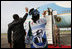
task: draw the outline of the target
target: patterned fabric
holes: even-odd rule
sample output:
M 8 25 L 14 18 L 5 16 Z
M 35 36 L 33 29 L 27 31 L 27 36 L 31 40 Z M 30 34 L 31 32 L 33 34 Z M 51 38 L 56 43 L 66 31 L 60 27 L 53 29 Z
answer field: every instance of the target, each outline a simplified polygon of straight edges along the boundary
M 44 18 L 37 20 L 36 23 L 32 23 L 34 22 L 32 20 L 31 23 L 32 35 L 31 43 L 29 44 L 31 44 L 31 48 L 43 48 L 47 46 L 46 34 L 45 30 L 46 20 L 47 19 Z M 30 32 L 26 33 L 29 34 L 29 33 Z M 29 41 L 31 40 L 26 40 Z M 27 37 L 28 37 L 28 36 L 27 35 Z

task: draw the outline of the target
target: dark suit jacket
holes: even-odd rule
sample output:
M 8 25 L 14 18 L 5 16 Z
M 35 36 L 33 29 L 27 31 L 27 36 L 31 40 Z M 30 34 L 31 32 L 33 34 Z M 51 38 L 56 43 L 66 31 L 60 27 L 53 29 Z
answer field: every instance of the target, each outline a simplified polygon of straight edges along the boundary
M 17 42 L 22 41 L 24 41 L 24 37 L 26 33 L 25 32 L 24 27 L 23 26 L 25 25 L 23 25 L 28 15 L 28 13 L 26 13 L 23 18 L 19 18 L 19 20 L 17 21 L 14 20 L 13 22 L 8 25 L 8 33 L 7 31 L 8 37 L 8 41 L 10 44 L 12 40 L 11 39 L 11 35 L 13 30 L 13 41 L 15 42 L 19 41 Z

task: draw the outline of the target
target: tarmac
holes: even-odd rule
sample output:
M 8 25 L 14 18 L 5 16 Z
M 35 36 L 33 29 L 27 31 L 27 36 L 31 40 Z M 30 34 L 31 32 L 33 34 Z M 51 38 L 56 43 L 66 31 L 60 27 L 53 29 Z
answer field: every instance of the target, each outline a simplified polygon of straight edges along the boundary
M 65 33 L 63 34 L 64 33 L 60 34 L 60 39 L 61 43 L 59 44 L 71 46 L 71 33 L 67 33 L 66 35 Z M 8 40 L 7 39 L 7 34 L 1 34 L 1 48 L 9 48 Z M 25 45 L 26 48 L 30 48 L 30 45 L 28 44 Z

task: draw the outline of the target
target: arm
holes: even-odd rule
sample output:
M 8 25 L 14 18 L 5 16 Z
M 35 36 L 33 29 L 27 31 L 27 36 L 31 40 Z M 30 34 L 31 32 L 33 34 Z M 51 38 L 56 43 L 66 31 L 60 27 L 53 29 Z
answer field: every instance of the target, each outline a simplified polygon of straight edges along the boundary
M 45 24 L 47 24 L 46 16 L 46 12 L 45 10 L 42 14 L 44 18 Z
M 7 31 L 8 37 L 8 43 L 10 44 L 10 48 L 12 48 L 11 39 L 11 29 L 8 25 L 8 33 Z
M 24 23 L 28 15 L 28 8 L 26 6 L 25 11 L 26 9 L 26 13 L 23 17 L 22 23 L 23 22 Z
M 22 22 L 24 23 L 28 15 L 28 13 L 26 13 L 23 18 Z
M 20 19 L 16 22 L 13 22 L 13 26 L 14 25 L 21 23 L 24 23 L 28 15 L 28 8 L 25 8 L 26 12 L 27 13 L 23 16 L 24 17 Z
M 11 43 L 11 29 L 12 28 L 8 27 L 8 33 L 7 31 L 8 37 L 8 43 Z
M 12 26 L 18 25 L 16 24 L 24 23 L 28 15 L 28 13 L 27 13 L 22 17 L 24 18 L 18 18 L 20 19 L 16 22 L 14 22 L 13 21 Z
M 42 13 L 44 18 L 46 15 L 46 11 L 45 11 Z

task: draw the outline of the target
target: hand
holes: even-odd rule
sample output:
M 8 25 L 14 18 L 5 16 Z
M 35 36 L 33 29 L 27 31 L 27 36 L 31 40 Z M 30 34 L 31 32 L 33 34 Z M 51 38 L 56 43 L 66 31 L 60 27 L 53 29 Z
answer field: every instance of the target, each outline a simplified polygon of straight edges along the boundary
M 46 11 L 44 11 L 43 13 L 44 17 L 46 15 Z
M 25 9 L 28 14 L 28 8 L 26 7 Z
M 10 42 L 9 44 L 10 48 L 12 48 L 12 44 Z

